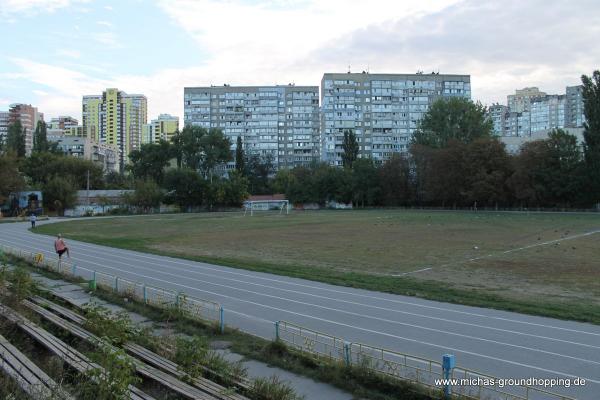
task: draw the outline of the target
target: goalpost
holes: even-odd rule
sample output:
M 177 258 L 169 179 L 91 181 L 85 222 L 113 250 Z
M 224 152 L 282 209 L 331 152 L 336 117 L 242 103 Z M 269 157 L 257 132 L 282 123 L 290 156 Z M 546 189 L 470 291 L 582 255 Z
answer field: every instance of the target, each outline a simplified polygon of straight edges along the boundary
M 250 210 L 250 216 L 253 216 L 255 211 L 279 211 L 280 216 L 282 213 L 289 214 L 289 200 L 255 200 L 253 201 L 248 201 L 244 202 L 244 217 Z

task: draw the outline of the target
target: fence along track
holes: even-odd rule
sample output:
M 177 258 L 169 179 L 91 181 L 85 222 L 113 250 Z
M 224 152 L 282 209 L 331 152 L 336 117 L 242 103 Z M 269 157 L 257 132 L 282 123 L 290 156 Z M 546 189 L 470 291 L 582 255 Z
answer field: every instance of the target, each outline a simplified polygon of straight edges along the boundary
M 296 350 L 313 357 L 343 363 L 347 366 L 353 366 L 366 368 L 389 377 L 404 380 L 427 387 L 430 393 L 439 392 L 443 387 L 436 385 L 435 380 L 443 378 L 443 369 L 441 363 L 431 360 L 364 344 L 347 342 L 340 338 L 309 329 L 286 321 L 277 321 L 276 326 L 276 334 L 277 338 Z M 575 400 L 575 399 L 530 386 L 521 386 L 511 387 L 515 392 L 509 392 L 495 386 L 486 386 L 482 384 L 475 386 L 452 386 L 453 395 L 463 398 L 476 400 L 485 399 L 520 400 Z M 459 379 L 466 378 L 483 380 L 488 379 L 499 380 L 497 378 L 459 367 L 452 369 L 451 378 Z
M 177 364 L 139 345 L 132 342 L 128 342 L 123 345 L 124 349 L 141 360 L 178 378 L 183 378 L 186 374 L 180 370 Z M 193 385 L 202 390 L 215 396 L 219 396 L 219 399 L 226 400 L 247 400 L 247 398 L 238 394 L 226 394 L 227 389 L 221 385 L 204 378 L 200 377 L 193 380 Z M 71 321 L 79 325 L 85 324 L 86 318 L 47 299 L 38 296 L 34 296 L 30 299 L 39 305 L 67 318 Z M 246 379 L 241 379 L 234 383 L 239 389 L 250 390 L 250 384 Z M 206 367 L 202 367 L 205 372 L 218 376 L 220 375 Z
M 175 309 L 190 318 L 211 322 L 218 322 L 223 330 L 224 327 L 223 310 L 219 303 L 186 295 L 176 291 L 145 284 L 114 275 L 82 267 L 64 260 L 59 263 L 54 260 L 45 258 L 37 259 L 35 253 L 24 251 L 0 244 L 0 251 L 19 257 L 37 266 L 71 278 L 83 278 L 94 282 L 96 286 L 107 291 L 111 291 L 128 297 L 134 300 L 163 309 Z
M 153 380 L 187 398 L 201 400 L 208 400 L 221 399 L 224 397 L 217 397 L 220 393 L 211 394 L 189 385 L 170 375 L 139 360 L 133 359 L 136 370 L 139 374 L 149 379 Z M 78 326 L 31 302 L 24 299 L 23 304 L 57 326 L 75 336 L 95 345 L 101 340 L 97 336 Z M 222 388 L 224 392 L 227 389 Z
M 51 398 L 63 400 L 75 400 L 72 396 L 58 386 L 59 385 L 35 364 L 28 359 L 25 355 L 12 345 L 0 334 L 0 368 L 8 375 L 16 381 L 20 388 L 32 398 Z
M 64 361 L 81 374 L 93 369 L 102 369 L 102 367 L 91 361 L 84 355 L 51 334 L 42 328 L 38 326 L 8 307 L 0 304 L 0 314 L 13 323 L 35 340 Z M 154 398 L 132 385 L 129 388 L 131 400 L 155 400 Z

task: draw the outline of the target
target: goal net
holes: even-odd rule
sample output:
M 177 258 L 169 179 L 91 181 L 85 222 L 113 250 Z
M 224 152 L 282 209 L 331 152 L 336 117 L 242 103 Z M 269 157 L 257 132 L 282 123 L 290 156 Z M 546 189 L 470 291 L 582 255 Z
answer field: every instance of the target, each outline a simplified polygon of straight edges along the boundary
M 253 216 L 255 212 L 276 212 L 279 214 L 289 214 L 289 200 L 255 200 L 253 201 L 248 201 L 244 202 L 244 215 L 248 215 Z

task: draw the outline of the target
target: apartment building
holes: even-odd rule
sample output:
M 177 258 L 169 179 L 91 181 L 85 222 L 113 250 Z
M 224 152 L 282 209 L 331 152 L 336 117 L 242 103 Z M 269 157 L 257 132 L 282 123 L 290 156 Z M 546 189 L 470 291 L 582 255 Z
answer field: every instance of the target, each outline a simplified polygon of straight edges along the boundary
M 1 144 L 5 143 L 7 134 L 8 133 L 9 119 L 9 112 L 7 111 L 0 111 L 0 144 Z
M 389 159 L 394 153 L 406 152 L 418 124 L 433 102 L 441 98 L 460 97 L 471 99 L 470 75 L 442 75 L 434 73 L 430 74 L 373 74 L 363 73 L 325 73 L 321 82 L 321 110 L 322 160 L 332 165 L 342 165 L 341 159 L 344 130 L 354 130 L 359 144 L 359 156 L 372 158 L 377 164 Z
M 171 141 L 173 137 L 179 129 L 179 118 L 168 114 L 160 114 L 157 119 L 153 119 L 150 123 L 145 125 L 142 136 L 142 143 L 158 143 L 160 140 Z
M 547 94 L 534 87 L 517 90 L 514 95 L 507 96 L 507 106 L 496 104 L 489 107 L 488 114 L 494 124 L 494 133 L 499 136 L 514 137 L 531 136 L 538 132 L 542 132 L 554 129 L 573 128 L 582 128 L 584 123 L 582 86 L 566 87 L 565 94 Z
M 82 105 L 82 117 L 83 121 L 82 130 L 83 136 L 99 143 L 116 146 L 119 151 L 119 164 L 122 169 L 128 161 L 128 156 L 130 152 L 139 148 L 142 141 L 143 128 L 147 121 L 147 97 L 140 94 L 128 94 L 115 88 L 108 88 L 100 95 L 83 96 Z
M 565 126 L 571 128 L 583 127 L 585 120 L 584 113 L 583 90 L 582 84 L 577 86 L 566 86 L 565 103 Z
M 48 133 L 48 141 L 57 143 L 59 149 L 68 156 L 89 160 L 102 167 L 105 172 L 119 171 L 119 149 L 114 145 L 110 145 L 96 142 L 88 138 L 68 135 L 61 133 L 52 134 Z
M 8 121 L 9 125 L 19 120 L 25 133 L 25 145 L 26 155 L 30 156 L 33 146 L 33 134 L 36 128 L 38 122 L 43 121 L 43 113 L 39 112 L 37 108 L 27 104 L 12 104 L 9 106 L 8 117 Z
M 237 138 L 241 136 L 245 152 L 271 158 L 277 168 L 290 168 L 309 164 L 319 160 L 320 143 L 319 126 L 319 88 L 315 86 L 297 86 L 292 84 L 269 86 L 234 86 L 186 87 L 184 91 L 184 124 L 209 128 L 220 128 L 232 143 L 231 150 L 235 150 Z M 231 162 L 228 168 L 234 167 Z

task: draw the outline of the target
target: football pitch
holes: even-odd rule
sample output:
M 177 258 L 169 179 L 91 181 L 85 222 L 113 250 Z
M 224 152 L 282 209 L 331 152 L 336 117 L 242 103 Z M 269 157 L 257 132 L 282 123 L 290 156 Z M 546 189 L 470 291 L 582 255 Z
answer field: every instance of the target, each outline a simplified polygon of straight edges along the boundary
M 294 212 L 289 215 L 259 214 L 252 217 L 236 213 L 176 214 L 92 219 L 44 225 L 36 229 L 37 233 L 55 234 L 60 232 L 68 238 L 112 246 L 173 256 L 369 289 L 416 295 L 440 300 L 457 301 L 472 304 L 534 312 L 536 307 L 551 307 L 572 304 L 596 309 L 600 304 L 600 215 L 571 213 L 523 213 L 390 210 L 355 210 L 351 211 L 316 211 Z M 530 310 L 512 306 L 521 303 L 529 305 Z

